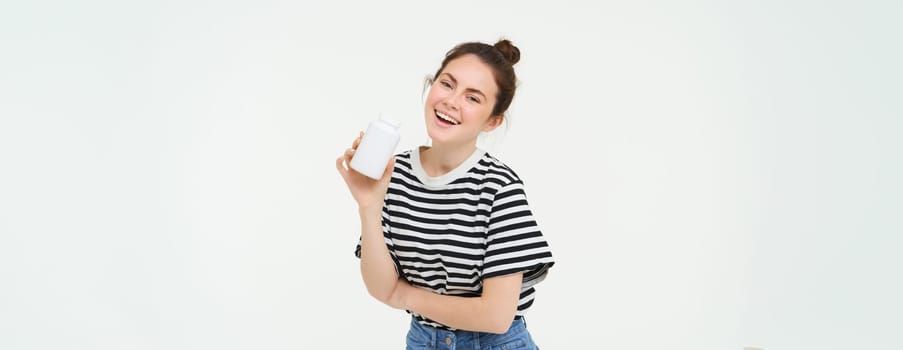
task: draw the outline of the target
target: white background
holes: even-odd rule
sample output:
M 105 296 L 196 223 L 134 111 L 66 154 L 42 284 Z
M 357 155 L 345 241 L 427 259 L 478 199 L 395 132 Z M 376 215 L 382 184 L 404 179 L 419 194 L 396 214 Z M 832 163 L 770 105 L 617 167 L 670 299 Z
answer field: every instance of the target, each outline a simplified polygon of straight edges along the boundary
M 423 77 L 434 72 L 446 50 L 461 41 L 509 38 L 521 48 L 520 83 L 509 126 L 483 144 L 525 178 L 529 200 L 558 261 L 526 319 L 541 348 L 644 349 L 899 349 L 903 287 L 901 154 L 903 75 L 901 5 L 893 1 L 814 1 L 692 2 L 648 1 L 527 4 L 523 1 L 385 2 L 333 2 L 317 5 L 296 1 L 9 1 L 0 6 L 0 349 L 227 349 L 402 348 L 409 318 L 367 296 L 352 252 L 359 234 L 355 205 L 334 168 L 334 160 L 379 112 L 391 113 L 404 123 L 400 151 L 426 141 L 420 98 Z

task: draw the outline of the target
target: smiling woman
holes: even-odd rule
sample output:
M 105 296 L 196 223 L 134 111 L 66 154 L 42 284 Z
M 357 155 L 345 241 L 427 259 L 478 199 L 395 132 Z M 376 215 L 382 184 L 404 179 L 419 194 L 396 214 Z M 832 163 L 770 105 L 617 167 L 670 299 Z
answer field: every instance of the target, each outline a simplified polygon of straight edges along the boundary
M 424 103 L 424 116 L 431 145 L 397 154 L 379 180 L 370 179 L 346 167 L 361 141 L 360 136 L 335 164 L 359 206 L 362 234 L 354 254 L 361 258 L 361 273 L 368 290 L 372 296 L 392 307 L 405 310 L 413 316 L 407 339 L 408 349 L 431 349 L 454 344 L 457 349 L 477 349 L 487 346 L 515 346 L 527 349 L 536 349 L 523 317 L 536 297 L 535 285 L 544 279 L 554 263 L 550 249 L 530 210 L 521 178 L 509 166 L 475 145 L 482 132 L 491 132 L 501 124 L 515 93 L 516 77 L 513 67 L 519 60 L 520 50 L 507 40 L 502 40 L 493 45 L 475 42 L 461 44 L 449 51 L 431 81 L 430 91 Z
M 465 143 L 474 138 L 482 131 L 491 131 L 499 125 L 503 117 L 491 114 L 498 92 L 492 77 L 492 70 L 480 61 L 479 57 L 472 55 L 465 55 L 455 60 L 450 62 L 437 77 L 431 89 L 424 107 L 427 120 L 427 130 L 430 137 L 434 142 L 459 144 Z

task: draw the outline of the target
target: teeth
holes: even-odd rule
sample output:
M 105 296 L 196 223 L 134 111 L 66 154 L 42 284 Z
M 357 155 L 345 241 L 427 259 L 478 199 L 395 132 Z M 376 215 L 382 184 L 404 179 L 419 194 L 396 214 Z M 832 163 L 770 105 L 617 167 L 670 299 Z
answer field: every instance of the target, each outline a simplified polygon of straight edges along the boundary
M 459 123 L 450 117 L 440 112 L 436 112 L 436 115 L 442 119 L 454 125 L 458 125 Z

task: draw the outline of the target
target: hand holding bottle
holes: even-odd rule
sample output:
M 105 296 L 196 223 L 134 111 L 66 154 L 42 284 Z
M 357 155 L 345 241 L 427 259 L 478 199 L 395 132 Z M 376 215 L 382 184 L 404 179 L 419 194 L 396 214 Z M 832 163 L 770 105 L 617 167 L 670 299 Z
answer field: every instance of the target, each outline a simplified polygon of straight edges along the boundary
M 352 144 L 352 147 L 346 150 L 343 155 L 336 160 L 336 166 L 340 174 L 344 180 L 356 202 L 362 210 L 382 210 L 383 203 L 391 178 L 391 174 L 394 168 L 394 156 L 390 159 L 383 172 L 381 177 L 377 180 L 367 176 L 357 171 L 350 167 L 351 162 L 360 145 L 365 134 L 362 131 Z

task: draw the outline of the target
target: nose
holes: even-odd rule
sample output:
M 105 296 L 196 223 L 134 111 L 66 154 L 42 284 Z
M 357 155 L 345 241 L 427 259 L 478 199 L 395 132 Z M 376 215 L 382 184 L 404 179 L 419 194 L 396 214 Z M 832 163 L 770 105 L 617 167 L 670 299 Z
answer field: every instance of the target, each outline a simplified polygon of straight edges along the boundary
M 448 108 L 453 110 L 457 110 L 458 108 L 458 102 L 459 98 L 458 94 L 452 93 L 451 92 L 443 101 L 443 105 Z

